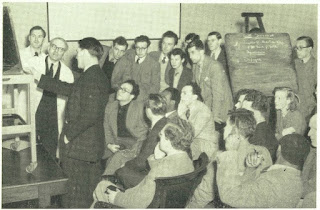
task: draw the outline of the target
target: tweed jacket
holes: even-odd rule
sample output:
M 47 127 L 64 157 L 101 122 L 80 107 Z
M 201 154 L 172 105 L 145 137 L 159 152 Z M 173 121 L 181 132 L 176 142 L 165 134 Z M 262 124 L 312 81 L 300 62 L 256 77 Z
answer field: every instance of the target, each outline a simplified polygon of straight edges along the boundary
M 153 154 L 147 159 L 151 169 L 146 177 L 136 186 L 123 192 L 119 192 L 116 196 L 114 201 L 115 205 L 127 208 L 146 208 L 151 202 L 153 198 L 155 193 L 156 187 L 155 179 L 161 177 L 172 177 L 190 173 L 194 171 L 193 162 L 189 157 L 187 153 L 180 153 L 169 156 L 167 156 L 161 159 L 155 159 Z
M 129 103 L 126 119 L 126 127 L 132 136 L 134 137 L 135 141 L 143 141 L 146 139 L 148 128 L 144 120 L 144 104 L 138 101 L 134 100 Z M 104 120 L 104 125 L 105 141 L 106 145 L 110 143 L 113 144 L 117 144 L 118 133 L 117 122 L 117 117 L 119 105 L 119 101 L 114 101 L 107 104 L 105 111 Z M 110 157 L 113 153 L 108 149 L 106 149 L 104 157 Z
M 111 47 L 104 45 L 102 45 L 103 49 L 103 51 L 104 51 L 102 56 L 99 61 L 99 65 L 101 69 L 102 68 L 105 62 L 105 60 L 109 54 L 109 52 L 111 48 Z
M 159 62 L 160 57 L 162 52 L 160 51 L 153 51 L 148 54 L 156 61 Z M 172 67 L 171 64 L 170 59 L 169 57 L 169 61 L 166 68 L 165 75 L 165 81 L 168 85 L 169 83 L 169 74 L 168 76 L 169 71 Z
M 178 83 L 177 88 L 181 93 L 182 88 L 186 85 L 192 81 L 193 77 L 193 75 L 192 70 L 185 66 L 184 66 Z M 175 70 L 172 68 L 171 68 L 168 73 L 169 83 L 168 83 L 170 87 L 173 87 L 174 77 Z
M 65 149 L 65 155 L 71 158 L 84 161 L 95 162 L 99 161 L 103 157 L 105 143 L 104 136 L 103 119 L 105 107 L 108 99 L 108 86 L 106 82 L 107 78 L 98 65 L 93 65 L 80 75 L 79 79 L 74 83 L 72 84 L 56 80 L 45 75 L 42 76 L 39 82 L 38 87 L 55 93 L 68 96 L 68 101 L 65 116 L 65 122 L 62 133 L 60 137 L 60 142 L 63 142 L 64 136 L 65 135 L 69 141 Z
M 156 61 L 149 55 L 147 55 L 142 63 L 138 64 L 135 61 L 135 54 L 129 52 L 128 55 L 124 56 L 116 63 L 112 76 L 112 80 L 111 82 L 112 88 L 116 88 L 120 86 L 120 84 L 129 79 L 133 79 L 138 84 L 140 89 L 140 93 L 137 100 L 143 100 L 147 98 L 149 94 L 154 93 L 158 93 L 160 89 L 160 64 Z
M 193 65 L 193 80 L 200 86 L 201 90 L 201 94 L 203 98 L 204 102 L 210 109 L 213 113 L 215 119 L 218 118 L 225 122 L 227 119 L 228 110 L 232 109 L 233 104 L 231 90 L 227 77 L 226 73 L 223 68 L 222 64 L 216 61 L 205 55 L 204 54 L 204 58 L 202 66 L 202 70 L 201 71 L 199 65 Z
M 122 182 L 126 188 L 130 188 L 136 186 L 145 176 L 148 172 L 149 170 L 147 162 L 147 158 L 153 153 L 156 146 L 159 141 L 159 133 L 167 123 L 167 118 L 164 117 L 158 121 L 151 130 L 148 135 L 146 140 L 144 141 L 139 154 L 133 159 L 127 162 L 126 162 L 125 166 L 121 168 L 116 171 L 116 175 Z
M 239 174 L 237 159 L 238 155 L 236 151 L 228 151 L 220 154 L 218 157 L 217 181 L 220 197 L 223 202 L 235 208 L 295 208 L 299 201 L 302 191 L 301 171 L 288 166 L 277 164 L 273 165 L 270 167 L 261 171 L 257 176 L 244 182 L 240 181 L 241 177 Z

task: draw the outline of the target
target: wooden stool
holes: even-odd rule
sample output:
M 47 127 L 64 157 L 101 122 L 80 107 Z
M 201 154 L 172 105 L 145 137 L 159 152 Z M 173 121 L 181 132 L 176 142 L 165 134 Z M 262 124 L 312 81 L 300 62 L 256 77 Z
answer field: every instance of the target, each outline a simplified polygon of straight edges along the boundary
M 246 33 L 249 33 L 249 17 L 256 17 L 257 19 L 258 24 L 260 29 L 262 33 L 265 33 L 265 29 L 263 24 L 262 21 L 261 17 L 263 17 L 263 13 L 247 13 L 245 12 L 240 14 L 242 15 L 240 16 L 245 17 L 245 29 Z

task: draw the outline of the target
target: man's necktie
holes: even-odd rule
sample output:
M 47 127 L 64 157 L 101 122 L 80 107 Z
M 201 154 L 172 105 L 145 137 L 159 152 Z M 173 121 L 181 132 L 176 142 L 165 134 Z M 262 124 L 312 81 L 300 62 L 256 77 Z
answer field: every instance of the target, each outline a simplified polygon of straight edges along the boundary
M 162 60 L 163 65 L 166 61 L 166 57 L 164 56 Z
M 140 58 L 138 58 L 136 62 L 138 64 L 139 64 Z
M 189 119 L 190 115 L 190 109 L 187 109 L 186 114 L 186 118 Z
M 52 79 L 53 77 L 53 63 L 52 63 L 49 70 L 49 75 Z
M 38 56 L 39 55 L 38 52 L 35 52 L 34 56 Z

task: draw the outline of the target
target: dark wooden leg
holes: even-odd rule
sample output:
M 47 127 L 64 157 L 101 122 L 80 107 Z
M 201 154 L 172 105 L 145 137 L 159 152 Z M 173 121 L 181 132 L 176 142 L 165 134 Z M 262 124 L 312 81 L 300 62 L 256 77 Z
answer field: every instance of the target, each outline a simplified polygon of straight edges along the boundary
M 51 205 L 51 200 L 50 189 L 49 187 L 44 185 L 40 185 L 38 189 L 39 203 L 39 208 L 45 208 Z

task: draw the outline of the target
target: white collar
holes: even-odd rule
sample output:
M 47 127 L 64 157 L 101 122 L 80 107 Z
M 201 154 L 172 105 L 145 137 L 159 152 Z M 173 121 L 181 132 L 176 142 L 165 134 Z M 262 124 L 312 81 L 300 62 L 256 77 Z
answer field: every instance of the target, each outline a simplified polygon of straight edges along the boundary
M 146 56 L 142 58 L 140 58 L 136 55 L 135 56 L 135 61 L 136 63 L 139 58 L 139 65 L 140 64 L 144 61 L 147 56 Z

